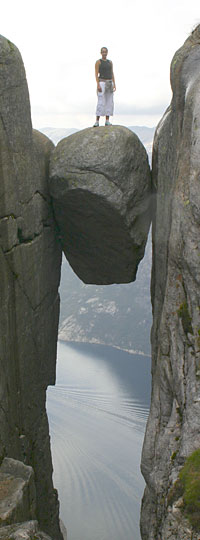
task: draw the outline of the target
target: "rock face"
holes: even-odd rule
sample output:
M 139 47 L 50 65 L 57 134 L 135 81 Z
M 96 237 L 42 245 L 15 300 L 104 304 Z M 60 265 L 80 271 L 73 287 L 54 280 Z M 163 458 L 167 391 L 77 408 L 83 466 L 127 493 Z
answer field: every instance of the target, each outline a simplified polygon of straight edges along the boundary
M 173 94 L 172 102 L 158 126 L 155 138 L 153 156 L 153 182 L 156 195 L 155 216 L 153 223 L 153 253 L 152 298 L 154 319 L 152 333 L 152 399 L 142 456 L 142 471 L 147 484 L 143 500 L 141 522 L 142 540 L 177 540 L 199 539 L 199 532 L 192 529 L 191 521 L 184 516 L 183 502 L 175 488 L 175 482 L 187 457 L 200 447 L 200 71 L 200 25 L 173 57 L 171 68 L 171 79 Z M 171 496 L 174 492 L 173 503 Z
M 151 194 L 150 172 L 146 150 L 136 135 L 126 128 L 119 126 L 112 127 L 90 128 L 74 134 L 61 141 L 52 154 L 50 168 L 50 189 L 53 200 L 55 215 L 59 228 L 64 252 L 75 273 L 86 283 L 104 284 L 129 282 L 135 280 L 138 265 L 143 256 L 151 218 L 150 212 Z
M 33 467 L 35 475 L 36 497 L 36 517 L 42 529 L 58 540 L 62 538 L 59 527 L 57 495 L 52 485 L 52 466 L 50 449 L 48 424 L 45 407 L 47 384 L 54 384 L 55 378 L 56 349 L 59 306 L 58 288 L 60 277 L 61 249 L 56 236 L 47 183 L 49 156 L 54 145 L 43 135 L 32 131 L 29 98 L 24 68 L 19 52 L 13 44 L 1 36 L 0 41 L 0 112 L 0 270 L 0 333 L 1 337 L 0 346 L 0 464 L 5 456 L 18 459 Z
M 0 538 L 40 540 L 62 540 L 62 534 L 59 527 L 57 494 L 53 488 L 48 424 L 45 407 L 47 385 L 55 383 L 55 367 L 59 306 L 58 288 L 60 279 L 61 250 L 59 236 L 69 262 L 84 282 L 100 284 L 127 282 L 135 279 L 138 264 L 143 255 L 151 216 L 151 194 L 150 175 L 146 152 L 136 136 L 125 128 L 117 127 L 84 130 L 62 141 L 54 152 L 52 143 L 38 132 L 32 132 L 28 91 L 23 64 L 19 53 L 12 43 L 0 37 L 0 245 L 0 426 L 0 489 L 1 501 Z M 200 205 L 200 25 L 171 60 L 172 101 L 156 131 L 153 158 L 153 181 L 154 193 L 152 297 L 154 319 L 152 331 L 152 397 L 142 456 L 142 471 L 147 484 L 142 504 L 141 529 L 142 540 L 199 540 L 200 522 L 198 514 L 194 525 L 192 504 L 185 515 L 183 494 L 178 487 L 185 462 L 200 452 Z M 55 224 L 48 187 L 50 154 L 51 158 L 51 191 L 58 228 Z M 8 509 L 4 500 L 10 494 L 12 499 Z M 25 462 L 14 466 L 13 459 Z M 19 519 L 24 523 L 10 523 Z
M 36 521 L 27 521 L 29 522 L 20 523 L 13 525 L 7 526 L 0 528 L 0 540 L 51 540 L 51 537 L 40 531 L 39 532 L 38 526 L 38 522 Z
M 49 536 L 39 530 L 38 523 L 35 519 L 36 515 L 36 493 L 34 479 L 34 473 L 32 467 L 23 465 L 23 463 L 10 458 L 4 458 L 3 462 L 0 468 L 0 522 L 1 526 L 0 531 L 0 539 L 5 540 L 30 540 L 51 540 Z
M 36 509 L 36 496 L 34 480 L 34 475 L 32 467 L 25 466 L 23 463 L 10 458 L 4 458 L 4 459 L 0 468 L 0 521 L 1 525 L 7 525 L 35 519 L 36 515 L 35 513 Z
M 49 193 L 49 161 L 54 147 L 47 137 L 32 130 L 29 98 L 25 73 L 20 53 L 12 43 L 0 35 L 0 179 L 0 339 L 0 465 L 2 464 L 0 483 L 4 498 L 1 502 L 0 537 L 13 539 L 26 538 L 60 540 L 67 535 L 65 529 L 60 530 L 57 492 L 53 487 L 48 423 L 45 406 L 47 385 L 55 383 L 56 348 L 58 331 L 59 301 L 58 289 L 60 280 L 61 248 Z M 87 281 L 99 283 L 109 283 L 113 281 L 129 281 L 135 278 L 138 263 L 143 255 L 150 222 L 150 174 L 146 151 L 138 138 L 127 129 L 118 127 L 109 129 L 87 130 L 61 143 L 52 158 L 51 167 L 52 174 L 51 185 L 57 219 L 61 227 L 64 246 L 69 242 L 68 256 L 80 276 Z M 25 467 L 34 472 L 35 497 L 31 495 L 23 476 L 16 479 L 3 469 L 12 459 L 22 462 L 17 468 L 23 473 Z M 15 495 L 7 505 L 5 491 L 16 486 Z

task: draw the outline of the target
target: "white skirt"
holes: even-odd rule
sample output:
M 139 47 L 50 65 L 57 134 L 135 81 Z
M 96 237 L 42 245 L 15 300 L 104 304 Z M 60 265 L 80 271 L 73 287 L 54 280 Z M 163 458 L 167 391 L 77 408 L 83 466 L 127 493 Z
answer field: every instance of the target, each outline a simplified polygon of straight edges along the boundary
M 102 91 L 97 94 L 98 95 L 98 99 L 96 111 L 96 116 L 111 116 L 113 115 L 114 107 L 113 92 L 105 92 L 106 82 L 102 81 L 99 82 L 99 83 L 101 87 Z

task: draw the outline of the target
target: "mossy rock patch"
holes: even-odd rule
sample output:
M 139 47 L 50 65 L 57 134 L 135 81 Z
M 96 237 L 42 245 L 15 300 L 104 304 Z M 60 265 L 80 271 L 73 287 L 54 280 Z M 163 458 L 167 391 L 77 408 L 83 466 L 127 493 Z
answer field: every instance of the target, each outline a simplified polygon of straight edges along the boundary
M 196 530 L 200 530 L 200 449 L 197 449 L 193 454 L 188 457 L 183 468 L 180 472 L 179 477 L 181 481 L 183 488 L 184 513 L 189 520 L 192 525 Z
M 200 531 L 200 449 L 196 449 L 187 459 L 184 466 L 180 471 L 179 476 L 177 480 L 171 489 L 168 496 L 168 505 L 172 506 L 171 505 L 181 497 L 183 498 L 183 504 L 181 510 L 192 526 L 196 531 Z

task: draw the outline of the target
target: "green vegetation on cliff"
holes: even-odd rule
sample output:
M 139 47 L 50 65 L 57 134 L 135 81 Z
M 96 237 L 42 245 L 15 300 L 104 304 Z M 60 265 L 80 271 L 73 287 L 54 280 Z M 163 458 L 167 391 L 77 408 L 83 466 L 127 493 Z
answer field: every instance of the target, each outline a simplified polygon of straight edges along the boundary
M 189 313 L 188 308 L 187 302 L 185 302 L 181 304 L 178 310 L 178 316 L 181 318 L 182 322 L 183 329 L 186 335 L 188 333 L 193 334 L 193 331 L 191 323 L 192 319 Z
M 200 529 L 200 449 L 196 449 L 187 459 L 184 466 L 180 472 L 179 475 L 183 490 L 183 497 L 184 505 L 183 507 L 184 513 L 189 520 L 193 527 L 198 530 Z
M 183 503 L 181 509 L 186 518 L 187 518 L 194 529 L 200 531 L 200 449 L 197 449 L 187 458 L 185 463 L 179 474 L 179 476 L 177 480 L 171 489 L 169 495 L 168 500 L 168 504 L 171 505 L 179 498 L 182 497 Z

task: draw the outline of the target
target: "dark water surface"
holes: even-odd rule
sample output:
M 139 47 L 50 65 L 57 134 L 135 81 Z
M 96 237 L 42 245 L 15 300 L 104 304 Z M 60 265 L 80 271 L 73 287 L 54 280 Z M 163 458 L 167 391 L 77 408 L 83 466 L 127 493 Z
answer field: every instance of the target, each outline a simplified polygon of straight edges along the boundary
M 54 469 L 54 483 L 59 493 L 61 517 L 68 530 L 68 540 L 140 540 L 139 523 L 140 505 L 144 487 L 144 482 L 140 472 L 140 459 L 146 421 L 148 415 L 150 395 L 150 358 L 134 355 L 110 347 L 87 344 L 67 344 L 58 342 L 57 382 L 55 387 L 50 387 L 48 391 L 47 407 L 50 426 L 51 440 Z

